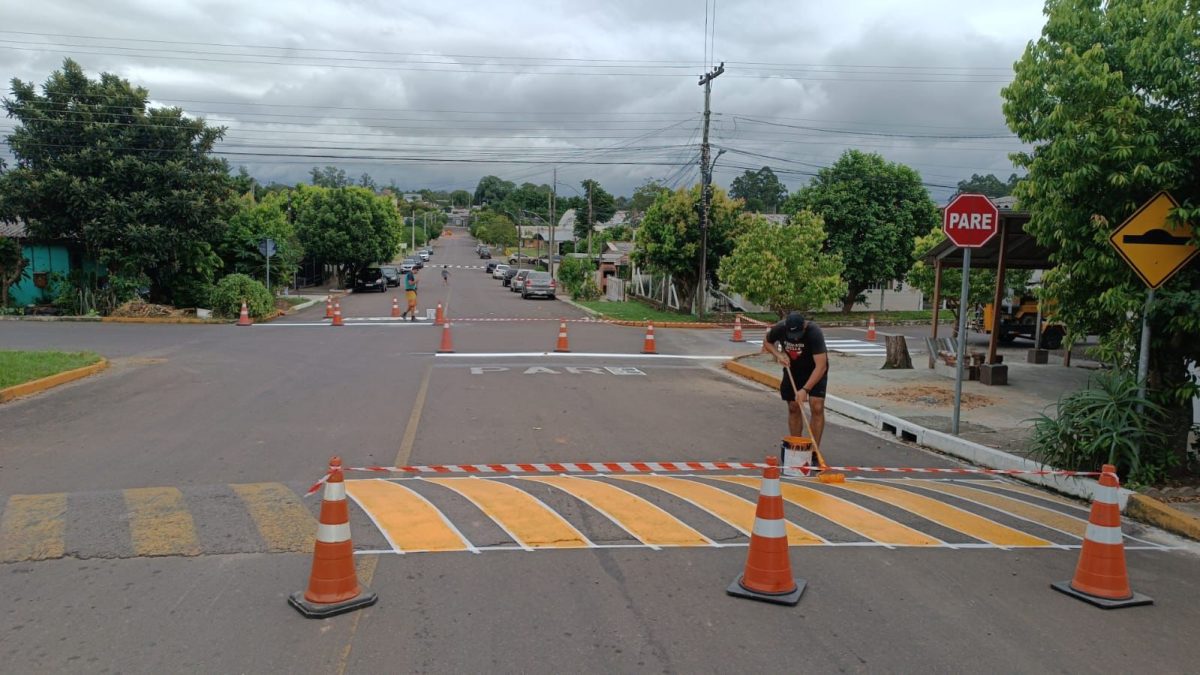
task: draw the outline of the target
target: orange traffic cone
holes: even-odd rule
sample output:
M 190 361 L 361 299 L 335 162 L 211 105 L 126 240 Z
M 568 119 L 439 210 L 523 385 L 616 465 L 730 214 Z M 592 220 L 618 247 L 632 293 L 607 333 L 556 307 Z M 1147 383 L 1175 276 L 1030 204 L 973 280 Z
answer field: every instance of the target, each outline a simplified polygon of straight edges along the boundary
M 435 326 L 445 325 L 446 321 L 443 306 L 440 302 L 437 305 L 435 319 Z
M 744 342 L 742 323 L 740 314 L 735 317 L 735 322 L 731 341 L 736 342 Z
M 657 354 L 654 331 L 652 323 L 648 323 L 647 330 L 644 341 L 644 346 L 642 352 L 644 354 Z
M 1106 609 L 1152 604 L 1152 598 L 1131 591 L 1127 573 L 1118 499 L 1119 484 L 1115 466 L 1106 464 L 1103 468 L 1098 487 L 1094 493 L 1088 524 L 1074 578 L 1069 582 L 1051 583 L 1053 589 Z
M 331 295 L 327 295 L 326 304 L 325 314 L 325 318 L 333 318 L 333 301 Z
M 374 604 L 377 600 L 377 594 L 358 583 L 354 561 L 345 484 L 340 458 L 335 456 L 331 460 L 322 503 L 309 583 L 306 591 L 296 592 L 289 596 L 289 603 L 307 618 L 323 618 Z
M 872 314 L 869 319 L 866 337 L 867 341 L 876 341 L 877 339 L 875 320 Z
M 249 315 L 247 303 L 243 302 L 241 307 L 239 319 L 237 323 L 238 326 L 251 326 L 253 323 Z
M 391 315 L 392 318 L 400 318 L 401 314 L 399 306 L 397 297 L 393 296 L 392 302 Z
M 565 320 L 560 322 L 560 327 L 555 352 L 570 352 L 568 341 L 567 326 Z
M 453 353 L 454 351 L 451 340 L 450 323 L 446 321 L 443 325 L 443 329 L 440 347 L 439 345 L 438 353 Z
M 791 571 L 783 500 L 780 492 L 780 472 L 777 459 L 769 456 L 766 460 L 768 466 L 764 471 L 747 560 L 744 571 L 727 589 L 728 594 L 740 597 L 793 606 L 797 604 L 806 586 L 806 580 L 793 578 Z
M 331 326 L 342 326 L 344 325 L 340 307 L 340 302 L 336 301 L 334 303 L 334 312 Z

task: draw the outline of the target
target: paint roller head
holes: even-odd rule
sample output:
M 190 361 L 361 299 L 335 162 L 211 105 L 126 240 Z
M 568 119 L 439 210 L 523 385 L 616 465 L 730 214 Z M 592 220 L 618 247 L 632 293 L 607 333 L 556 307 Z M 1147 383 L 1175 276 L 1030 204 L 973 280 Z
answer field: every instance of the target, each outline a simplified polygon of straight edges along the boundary
M 838 473 L 824 473 L 817 476 L 818 483 L 819 482 L 827 484 L 836 483 L 845 483 L 845 475 Z

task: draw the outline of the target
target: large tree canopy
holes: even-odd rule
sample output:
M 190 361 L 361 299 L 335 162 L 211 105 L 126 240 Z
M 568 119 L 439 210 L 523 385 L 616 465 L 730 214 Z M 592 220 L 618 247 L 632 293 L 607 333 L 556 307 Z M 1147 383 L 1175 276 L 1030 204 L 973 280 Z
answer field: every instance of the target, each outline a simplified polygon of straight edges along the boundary
M 1021 206 L 1033 214 L 1027 229 L 1043 244 L 1052 248 L 1055 268 L 1045 275 L 1046 291 L 1057 303 L 1057 315 L 1075 335 L 1100 334 L 1102 356 L 1121 367 L 1133 367 L 1139 322 L 1147 290 L 1107 242 L 1112 230 L 1159 190 L 1168 190 L 1183 204 L 1175 216 L 1200 224 L 1200 38 L 1200 4 L 1189 0 L 1049 0 L 1044 8 L 1047 20 L 1040 39 L 1030 44 L 1015 67 L 1015 80 L 1003 90 L 1005 114 L 1011 129 L 1033 150 L 1014 155 L 1014 161 L 1029 172 L 1015 190 Z M 1195 390 L 1186 365 L 1200 359 L 1200 266 L 1192 264 L 1161 288 L 1149 316 L 1154 334 L 1150 356 L 1152 392 L 1174 411 L 1173 448 L 1181 456 Z
M 784 202 L 787 196 L 787 189 L 769 167 L 764 166 L 757 171 L 746 170 L 742 175 L 735 178 L 732 182 L 729 193 L 731 197 L 744 200 L 745 210 L 758 213 L 775 213 Z
M 847 283 L 847 293 L 843 300 L 843 311 L 849 312 L 855 303 L 862 301 L 866 289 L 872 284 L 901 278 L 913 264 L 913 239 L 927 232 L 940 221 L 938 209 L 923 185 L 919 174 L 909 166 L 888 162 L 878 154 L 849 150 L 833 165 L 822 169 L 808 186 L 800 190 L 788 200 L 784 210 L 794 215 L 805 208 L 823 217 L 828 237 L 827 250 L 841 255 L 845 265 L 844 279 Z
M 481 178 L 473 195 L 474 199 L 473 203 L 478 205 L 497 204 L 505 199 L 516 187 L 512 182 L 503 180 L 495 175 L 489 175 Z
M 401 226 L 398 212 L 389 197 L 373 195 L 370 190 L 360 187 L 345 187 L 333 189 L 299 185 L 293 194 L 293 207 L 298 240 L 308 256 L 323 263 L 352 268 L 370 264 L 390 261 L 398 250 L 401 239 Z
M 0 193 L 6 202 L 5 212 L 25 220 L 35 236 L 75 241 L 113 272 L 129 278 L 147 275 L 154 298 L 170 300 L 179 278 L 196 272 L 197 260 L 209 260 L 212 245 L 220 239 L 232 208 L 233 190 L 226 162 L 210 154 L 224 129 L 209 126 L 201 119 L 187 118 L 179 108 L 151 108 L 148 91 L 112 74 L 102 74 L 98 80 L 89 79 L 80 65 L 69 59 L 45 81 L 40 94 L 32 83 L 12 80 L 12 97 L 3 101 L 6 110 L 19 124 L 7 139 L 17 164 L 0 176 Z M 212 271 L 207 263 L 198 275 L 209 276 Z
M 957 185 L 958 192 L 982 194 L 992 199 L 1011 195 L 1020 178 L 1015 173 L 1010 175 L 1008 180 L 1004 181 L 993 174 L 982 175 L 973 173 L 970 179 L 959 181 Z

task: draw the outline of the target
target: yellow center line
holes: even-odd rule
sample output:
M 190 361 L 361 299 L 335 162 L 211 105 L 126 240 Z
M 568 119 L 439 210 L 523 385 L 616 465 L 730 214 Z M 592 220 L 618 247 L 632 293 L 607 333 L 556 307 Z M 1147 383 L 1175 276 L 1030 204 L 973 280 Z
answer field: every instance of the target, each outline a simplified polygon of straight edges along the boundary
M 674 477 L 654 475 L 615 475 L 610 478 L 649 485 L 682 499 L 707 512 L 749 536 L 753 530 L 756 513 L 756 504 L 731 493 L 707 484 Z M 818 536 L 785 520 L 789 545 L 819 545 L 827 542 Z
M 528 493 L 508 483 L 476 478 L 424 478 L 425 481 L 449 488 L 471 501 L 523 546 L 530 548 L 578 548 L 591 546 L 591 542 L 559 514 Z
M 891 486 L 855 480 L 842 483 L 832 483 L 831 486 L 871 497 L 910 512 L 948 528 L 997 546 L 1053 546 L 1053 543 L 931 498 Z
M 33 495 L 14 495 L 9 498 L 0 527 L 0 562 L 13 562 L 59 558 L 65 554 L 65 515 L 67 507 L 67 497 L 65 493 Z
M 912 483 L 920 487 L 966 499 L 1034 522 L 1043 526 L 1069 534 L 1082 539 L 1086 531 L 1087 521 L 1079 518 L 1075 518 L 1054 510 L 980 489 L 942 481 L 930 480 L 913 480 Z
M 243 501 L 269 551 L 274 552 L 312 552 L 317 526 L 317 522 L 295 493 L 280 483 L 256 483 L 252 484 L 234 484 L 230 486 Z
M 708 546 L 714 544 L 711 540 L 651 502 L 609 483 L 572 476 L 523 476 L 519 479 L 550 485 L 562 490 L 582 501 L 607 517 L 643 543 L 652 546 Z
M 135 553 L 139 556 L 185 555 L 189 556 L 200 555 L 200 549 L 192 516 L 188 510 L 181 491 L 173 487 L 141 488 L 124 490 L 124 499 L 129 510 L 130 528 Z
M 393 466 L 404 466 L 409 462 L 415 441 L 415 437 L 426 400 L 432 369 L 431 364 L 426 364 L 417 393 L 415 402 L 409 418 L 395 462 Z
M 906 546 L 938 546 L 944 543 L 933 537 L 843 499 L 814 489 L 784 481 L 781 485 L 781 494 L 785 500 L 854 532 L 882 544 Z M 719 480 L 758 488 L 761 482 L 760 478 L 741 476 L 711 476 L 712 480 Z
M 415 491 L 396 483 L 378 479 L 346 481 L 347 493 L 369 516 L 395 550 L 407 552 L 424 551 L 459 551 L 472 550 L 472 546 L 438 509 Z

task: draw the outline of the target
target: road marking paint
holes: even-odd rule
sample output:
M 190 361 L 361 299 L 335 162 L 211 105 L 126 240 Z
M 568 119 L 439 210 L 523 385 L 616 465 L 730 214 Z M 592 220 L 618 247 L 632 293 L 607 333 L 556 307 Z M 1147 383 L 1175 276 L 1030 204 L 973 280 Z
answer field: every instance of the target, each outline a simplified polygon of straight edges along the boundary
M 173 487 L 130 488 L 123 491 L 125 503 L 129 510 L 130 530 L 135 552 L 137 556 L 154 556 L 177 555 L 193 556 L 201 553 L 193 520 L 180 490 Z
M 658 475 L 613 475 L 611 479 L 629 481 L 649 485 L 681 499 L 707 512 L 738 530 L 747 536 L 752 532 L 756 513 L 756 504 L 739 496 L 707 484 L 685 479 Z M 790 545 L 816 545 L 829 543 L 817 535 L 797 526 L 787 521 L 788 541 Z
M 976 488 L 959 485 L 943 481 L 918 479 L 910 481 L 919 487 L 958 497 L 1008 514 L 1014 517 L 1024 520 L 1082 539 L 1087 525 L 1086 520 L 1069 516 L 1058 511 L 1032 504 L 1028 502 L 992 493 Z
M 831 483 L 830 486 L 864 495 L 910 512 L 948 528 L 996 546 L 1056 546 L 1052 542 L 1017 530 L 931 498 L 888 485 L 855 481 L 842 483 Z
M 582 358 L 646 359 L 718 360 L 731 360 L 734 355 L 676 355 L 654 354 L 606 353 L 552 352 L 517 352 L 495 353 L 456 353 L 437 353 L 436 356 L 440 358 L 525 358 L 529 357 Z
M 474 551 L 474 547 L 441 511 L 420 494 L 400 484 L 382 479 L 346 481 L 347 493 L 369 517 L 395 550 L 399 552 L 432 551 Z
M 434 325 L 427 320 L 409 321 L 389 323 L 378 322 L 374 323 L 363 320 L 355 320 L 344 318 L 344 327 L 430 327 Z M 252 326 L 261 327 L 331 327 L 331 322 L 272 322 L 268 323 L 256 323 Z
M 938 546 L 945 542 L 836 496 L 785 481 L 781 483 L 782 496 L 789 502 L 876 542 L 887 545 L 922 546 Z M 713 476 L 712 479 L 758 488 L 761 478 L 730 476 Z
M 669 546 L 700 546 L 713 545 L 713 541 L 651 502 L 609 483 L 566 475 L 560 476 L 523 476 L 519 479 L 542 483 L 553 486 L 573 496 L 599 512 L 643 543 L 652 547 Z
M 434 483 L 453 490 L 473 503 L 494 521 L 518 543 L 531 549 L 546 548 L 577 548 L 594 546 L 583 533 L 579 531 L 559 514 L 540 500 L 512 485 L 497 481 L 470 477 L 466 478 L 423 478 L 428 482 Z
M 426 399 L 432 369 L 427 365 L 424 370 L 421 382 L 419 386 L 413 408 L 410 415 L 394 465 L 400 467 L 408 464 L 415 441 L 415 437 Z
M 295 493 L 281 483 L 271 483 L 233 484 L 229 485 L 243 502 L 270 552 L 297 552 L 312 553 L 317 522 Z
M 67 508 L 67 495 L 63 493 L 32 495 L 14 495 L 9 498 L 0 525 L 0 562 L 11 562 L 60 558 L 65 554 L 65 515 Z

